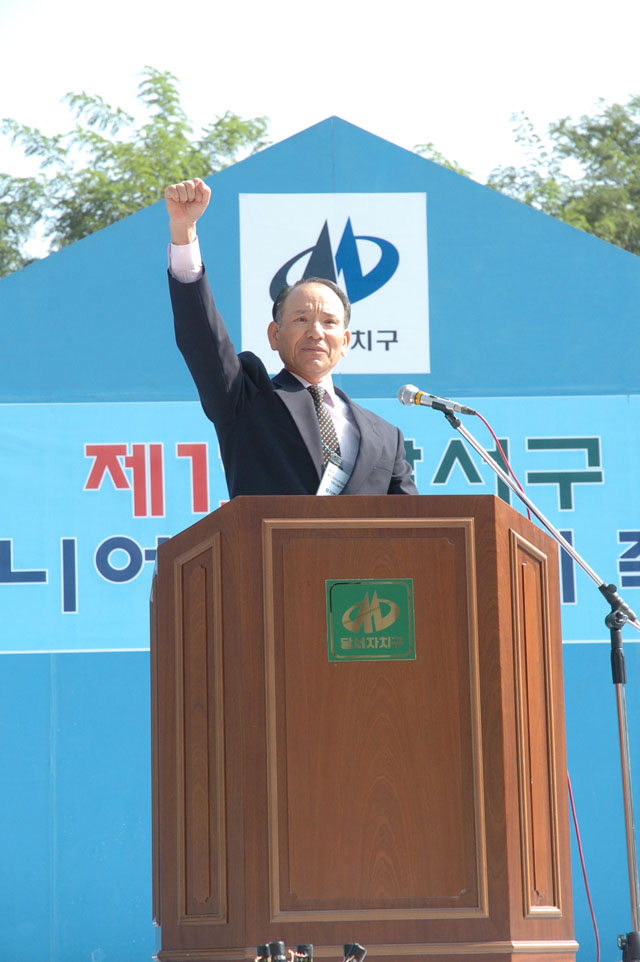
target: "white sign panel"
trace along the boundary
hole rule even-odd
[[[340,364],[339,372],[352,374],[429,373],[429,352],[426,193],[346,193],[338,194],[240,194],[240,219],[242,350],[251,350],[261,357],[272,374],[281,368],[278,356],[271,351],[266,334],[274,296],[281,287],[304,276],[322,276],[336,281],[346,292],[352,304],[351,343],[348,355]]]

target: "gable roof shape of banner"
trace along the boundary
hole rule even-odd
[[[615,353],[634,356],[639,348],[640,259],[335,117],[331,117],[220,172],[208,180],[213,190],[212,206],[199,227],[202,248],[217,298],[238,348],[240,344],[240,246],[237,197],[241,194],[421,193],[426,195],[431,365],[428,377],[414,370],[392,375],[343,375],[337,379],[348,392],[357,397],[395,396],[399,384],[419,378],[421,387],[436,394],[460,397],[517,395],[638,394],[638,383],[631,366],[603,360]],[[194,389],[174,344],[166,281],[167,221],[162,201],[0,281],[0,400],[6,402],[194,399]]]

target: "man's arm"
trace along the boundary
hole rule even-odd
[[[199,255],[196,232],[196,223],[209,204],[211,190],[201,179],[195,179],[166,187],[165,195],[172,240],[169,285],[174,317],[176,340],[196,385],[204,411],[219,429],[231,423],[238,409],[245,403],[247,391],[251,392],[251,385],[243,375],[243,370],[224,323],[217,310]],[[190,247],[196,247],[198,262],[189,270],[191,258]],[[172,271],[177,260],[184,261],[185,270]]]

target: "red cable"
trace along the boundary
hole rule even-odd
[[[524,488],[513,471],[508,460],[496,435],[488,422],[483,416],[483,415],[476,411],[475,413],[486,426],[495,442],[497,450],[501,456],[506,467],[509,473],[512,477],[519,488],[524,494]],[[527,506],[527,511],[528,519],[531,520],[531,514],[529,509]]]
[[[596,962],[600,961],[600,942],[597,924],[590,893],[579,828],[576,813],[570,777],[567,771],[568,790],[577,842],[585,887],[595,937],[596,947]]]

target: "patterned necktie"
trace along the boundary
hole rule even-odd
[[[337,435],[334,423],[330,413],[323,400],[326,392],[324,388],[312,385],[307,388],[313,399],[320,428],[320,434],[322,445],[322,464],[323,470],[326,466],[331,453],[340,456],[340,449]]]

